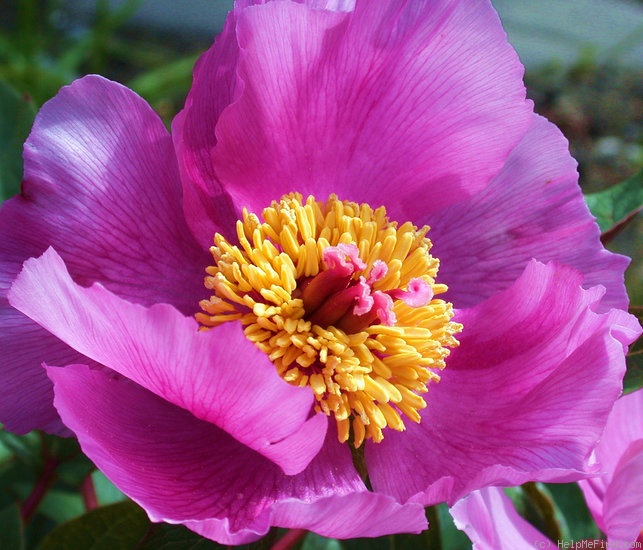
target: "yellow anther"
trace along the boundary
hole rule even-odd
[[[206,268],[205,286],[213,292],[212,298],[200,302],[202,312],[195,315],[204,330],[229,321],[242,322],[245,336],[272,360],[279,375],[290,384],[310,387],[315,397],[315,411],[334,417],[339,440],[360,447],[365,440],[382,441],[388,428],[403,432],[406,420],[419,422],[428,383],[438,380],[450,348],[459,345],[454,336],[463,328],[452,321],[453,309],[450,304],[434,297],[424,305],[412,307],[400,299],[392,299],[391,319],[396,323],[389,327],[379,316],[355,311],[338,297],[339,311],[316,313],[334,294],[358,284],[367,286],[349,289],[367,293],[361,307],[369,311],[368,293],[406,291],[411,279],[421,278],[429,285],[434,296],[446,292],[446,286],[435,282],[439,264],[430,254],[431,242],[426,237],[429,227],[416,228],[410,221],[399,225],[388,220],[385,209],[340,200],[332,195],[326,202],[290,193],[263,210],[261,218],[245,210],[236,225],[237,245],[231,244],[221,234],[216,234],[211,248],[214,264]],[[319,274],[330,269],[324,258],[329,249],[334,250],[331,264],[339,259],[352,267],[325,279]],[[302,299],[303,290],[314,278],[316,282],[307,295],[333,280],[335,285],[318,299]],[[374,264],[379,261],[386,265],[386,272],[369,279]],[[349,247],[357,257],[340,258],[340,245]],[[346,320],[339,323],[319,321],[327,315]],[[305,311],[304,300],[315,311]],[[348,333],[339,327],[352,327]]]

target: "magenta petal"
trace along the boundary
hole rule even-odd
[[[366,446],[366,458],[374,489],[394,496],[401,501],[409,499],[426,504],[444,501],[451,503],[469,492],[490,485],[513,485],[532,480],[565,482],[583,477],[592,469],[591,452],[599,438],[609,412],[621,389],[621,381],[625,368],[624,347],[641,333],[635,317],[616,309],[601,315],[593,310],[602,293],[600,289],[582,290],[580,274],[569,267],[531,262],[513,286],[470,309],[458,313],[456,317],[464,326],[459,347],[452,352],[439,383],[431,385],[420,425],[407,422],[407,432],[400,433],[389,430],[381,444]]]
[[[156,394],[225,430],[240,441],[277,463],[289,474],[300,472],[317,453],[323,441],[327,423],[326,416],[317,415],[309,419],[313,397],[309,390],[288,385],[277,374],[269,359],[245,338],[239,325],[229,324],[207,332],[198,332],[194,319],[184,317],[168,304],[158,304],[148,309],[121,299],[99,285],[84,289],[72,281],[61,259],[52,249],[39,258],[29,260],[10,291],[11,304],[76,350],[143,386]]]
[[[521,517],[517,513],[513,504],[500,488],[490,487],[472,493],[455,503],[450,510],[452,516],[458,529],[465,531],[471,540],[476,550],[511,550],[533,548],[556,548],[557,544],[550,540]]]
[[[186,524],[191,528],[225,544],[238,544],[259,538],[273,525],[310,528],[333,536],[371,536],[404,530],[417,532],[427,527],[423,509],[418,505],[401,506],[388,497],[368,492],[353,468],[349,448],[337,442],[335,430],[330,430],[321,452],[300,475],[286,477],[278,467],[243,445],[215,426],[197,419],[184,410],[174,406],[131,382],[101,370],[91,370],[79,364],[63,368],[49,367],[48,372],[55,384],[56,406],[65,422],[77,435],[84,451],[117,486],[146,509],[152,520]],[[356,522],[358,513],[364,519]]]
[[[624,285],[623,274],[629,260],[605,250],[599,240],[600,231],[589,212],[577,182],[576,161],[570,156],[567,141],[556,127],[541,117],[534,115],[533,125],[522,141],[511,154],[502,170],[484,191],[468,200],[423,218],[422,223],[428,223],[432,228],[429,235],[434,245],[431,253],[441,260],[439,279],[449,286],[448,298],[459,308],[469,307],[510,286],[533,257],[543,262],[554,260],[576,268],[584,274],[584,284],[587,288],[599,284],[606,287],[607,292],[602,302],[603,307],[627,308],[628,301]]]
[[[236,22],[234,12],[229,15],[225,26],[212,47],[200,57],[194,68],[193,83],[183,109],[174,119],[172,125],[172,135],[177,154],[184,192],[184,204],[185,218],[204,249],[211,246],[214,234],[218,232],[228,237],[234,234],[234,225],[238,217],[228,193],[218,181],[216,171],[210,159],[211,152],[217,141],[215,123],[224,108],[233,101],[241,84],[237,82],[236,69],[238,49],[234,35]]]
[[[427,528],[424,508],[417,503],[399,504],[392,497],[363,490],[344,495],[323,497],[313,502],[295,501],[284,500],[273,505],[266,517],[268,522],[266,526],[273,525],[289,528],[303,528],[324,536],[342,539],[365,537],[378,537],[398,533],[419,533]],[[190,528],[202,535],[227,544],[237,544],[256,540],[266,533],[267,529],[260,527],[263,521],[236,536],[230,535],[228,526],[219,520],[207,520],[201,523],[185,524]]]
[[[161,120],[141,98],[125,87],[97,76],[87,76],[64,88],[40,110],[24,149],[25,170],[21,194],[3,205],[0,217],[0,272],[11,281],[26,258],[38,256],[52,245],[64,259],[74,279],[83,285],[98,281],[125,298],[147,305],[159,302],[170,302],[185,313],[192,311],[194,303],[203,298],[202,273],[208,261],[207,251],[198,247],[183,218],[180,181],[172,141]]]
[[[607,535],[609,541],[634,542],[643,529],[643,485],[643,390],[639,390],[631,394],[621,397],[616,403],[610,415],[604,432],[595,453],[602,471],[602,475],[578,482],[583,492],[589,508],[598,525]]]
[[[332,192],[344,198],[387,205],[394,218],[411,219],[467,197],[483,188],[502,165],[510,150],[516,145],[530,124],[531,104],[525,100],[521,66],[488,2],[452,2],[445,0],[391,2],[358,2],[353,12],[316,9],[293,2],[273,2],[236,10],[236,36],[227,32],[215,48],[228,53],[227,64],[238,54],[235,81],[226,67],[220,86],[230,90],[231,104],[218,115],[217,109],[185,110],[183,122],[184,133],[189,127],[195,132],[210,131],[216,122],[216,142],[210,158],[206,153],[193,154],[196,173],[217,175],[217,182],[230,192],[235,204],[257,212],[286,192],[297,191],[324,199]],[[191,94],[217,86],[219,56],[204,56],[199,74]],[[212,144],[214,139],[190,135],[191,142]],[[199,123],[191,120],[206,114],[207,118]]]
[[[2,368],[0,368],[0,386],[3,390],[3,395],[0,401],[0,419],[6,430],[20,434],[36,429],[59,435],[68,435],[69,431],[63,425],[53,406],[53,388],[41,363],[45,359],[65,363],[75,360],[79,360],[83,357],[71,349],[31,320],[12,308],[7,303],[0,314],[0,349],[2,349]]]
[[[57,432],[63,429],[53,408],[51,384],[41,366],[43,362],[62,363],[89,361],[11,309],[6,300],[6,293],[26,258],[38,256],[52,244],[65,260],[74,279],[83,284],[99,281],[128,299],[147,304],[159,301],[169,302],[185,312],[191,312],[199,298],[203,298],[202,271],[208,260],[207,251],[199,249],[182,219],[181,190],[172,143],[160,119],[143,100],[125,87],[96,76],[89,76],[63,88],[55,98],[45,104],[37,116],[24,150],[25,171],[21,194],[3,204],[0,210],[0,346],[2,353],[0,384],[8,396],[0,406],[0,419],[8,429],[21,432],[36,428]]]
[[[629,446],[619,463],[605,494],[603,505],[603,522],[609,540],[630,543],[635,542],[643,530],[643,438]],[[632,417],[631,422],[636,423],[637,419]],[[639,417],[637,422],[641,423],[643,419]]]

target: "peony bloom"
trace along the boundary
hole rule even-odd
[[[602,473],[597,476],[579,481],[589,508],[600,529],[607,535],[607,547],[627,547],[643,538],[643,389],[620,398],[610,413],[604,433],[596,450]],[[489,487],[467,495],[450,509],[456,525],[470,537],[476,550],[507,550],[556,547],[556,543],[550,540],[518,515],[510,499],[498,487]],[[578,541],[579,547],[589,547]]]
[[[643,541],[643,390],[639,390],[631,394],[621,397],[616,403],[608,419],[604,434],[596,450],[596,456],[601,466],[601,475],[584,480],[578,481],[591,513],[600,529],[607,535],[608,542],[614,546]]]
[[[196,64],[193,86],[169,133],[147,104],[127,88],[93,75],[76,81],[43,106],[25,146],[23,192],[0,209],[1,377],[5,395],[0,406],[0,419],[10,431],[42,430],[74,435],[97,466],[156,521],[179,523],[227,545],[259,539],[272,526],[308,529],[338,539],[426,529],[424,505],[453,501],[478,488],[533,480],[570,481],[595,468],[591,454],[621,387],[626,347],[640,331],[629,314],[622,276],[628,260],[605,251],[578,187],[575,164],[558,129],[534,114],[522,82],[522,68],[488,0],[239,1],[216,42]]]

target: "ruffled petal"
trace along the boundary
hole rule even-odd
[[[599,444],[596,450],[597,457],[606,475],[602,476],[605,481],[609,482],[623,456],[632,443],[643,439],[643,390],[639,390],[630,394],[621,397],[615,404],[611,412]]]
[[[419,531],[426,527],[423,508],[418,505],[399,506],[389,497],[368,492],[353,468],[349,448],[337,442],[335,430],[330,430],[322,450],[304,472],[295,476],[285,476],[278,467],[216,427],[200,420],[127,380],[120,379],[107,371],[91,370],[80,364],[62,368],[49,367],[48,371],[55,384],[56,406],[65,422],[77,435],[83,450],[120,489],[146,509],[152,520],[181,523],[224,544],[238,544],[258,539],[273,525],[288,527],[300,526],[335,536],[377,535],[398,530]],[[356,514],[361,514],[365,521],[356,521]]]
[[[41,366],[42,362],[64,363],[89,361],[40,329],[32,322],[15,314],[6,300],[6,293],[27,258],[38,256],[49,246],[54,245],[66,262],[74,279],[84,285],[98,280],[113,291],[139,303],[170,302],[184,312],[193,311],[199,299],[208,296],[202,285],[204,267],[209,263],[207,251],[198,248],[183,219],[180,182],[171,140],[160,119],[143,100],[125,87],[96,76],[88,76],[61,90],[57,96],[42,107],[24,149],[25,171],[21,194],[3,204],[0,210],[0,346],[2,353],[0,384],[10,397],[0,404],[0,419],[8,429],[22,432],[37,428],[58,433],[62,427],[53,408],[51,385]],[[25,407],[31,412],[24,416]]]
[[[60,257],[51,249],[40,258],[28,260],[9,293],[11,304],[80,353],[132,380],[161,397],[191,412],[194,416],[215,424],[243,443],[277,463],[289,474],[298,473],[309,463],[322,445],[328,420],[323,414],[310,417],[313,397],[309,390],[288,385],[277,374],[268,358],[245,338],[239,325],[229,324],[212,331],[199,332],[195,319],[184,317],[168,304],[158,304],[148,309],[121,299],[98,284],[85,289],[72,281]]]
[[[226,544],[240,544],[258,539],[266,533],[270,525],[288,528],[302,528],[327,537],[346,539],[362,537],[378,537],[398,533],[419,533],[427,528],[424,508],[417,503],[399,504],[392,498],[386,495],[361,490],[344,495],[324,496],[313,502],[298,500],[284,499],[276,503],[251,527],[239,533],[231,533],[228,525],[220,520],[207,520],[203,522],[185,524],[191,529],[204,536]],[[328,463],[329,468],[336,467]]]
[[[180,180],[171,139],[161,120],[141,98],[125,87],[97,76],[87,76],[62,89],[56,97],[44,105],[37,117],[24,149],[25,171],[21,194],[3,205],[0,217],[0,230],[3,235],[0,258],[3,277],[17,274],[25,258],[38,256],[52,245],[64,259],[74,279],[84,285],[97,281],[126,299],[147,305],[166,301],[188,314],[205,292],[202,286],[203,269],[209,262],[207,251],[198,247],[183,218]]]
[[[624,272],[630,260],[605,250],[599,240],[600,232],[586,205],[579,187],[576,163],[569,154],[568,143],[556,127],[541,117],[534,115],[533,125],[522,141],[511,154],[502,170],[486,189],[470,199],[423,218],[422,222],[431,225],[430,237],[434,245],[431,253],[441,260],[439,279],[449,286],[448,298],[459,308],[469,307],[510,286],[533,257],[545,263],[554,260],[574,267],[584,274],[585,288],[601,284],[607,291],[602,303],[603,308],[615,307],[627,310],[628,300],[624,284]]]
[[[177,155],[184,193],[184,206],[185,217],[192,231],[203,247],[211,247],[214,235],[217,231],[228,238],[234,235],[235,221],[239,218],[228,192],[217,179],[216,170],[211,161],[211,152],[217,141],[215,124],[224,108],[234,100],[242,87],[236,76],[236,68],[239,52],[235,36],[236,19],[233,11],[228,17],[224,28],[211,48],[200,57],[194,68],[193,83],[182,110],[172,121],[172,135]]]
[[[450,511],[457,527],[468,535],[472,542],[474,550],[510,550],[534,548],[556,548],[557,545],[532,526],[519,515],[510,499],[506,496],[502,489],[491,487],[472,493],[455,503]]]
[[[590,454],[599,439],[608,414],[621,390],[621,381],[625,368],[624,347],[641,333],[635,317],[617,310],[598,315],[594,310],[603,292],[598,288],[582,290],[582,276],[573,269],[552,263],[545,265],[533,261],[512,287],[472,308],[458,313],[455,317],[464,325],[459,347],[452,352],[438,384],[431,385],[420,424],[409,423],[404,434],[388,430],[382,443],[366,445],[366,460],[374,489],[394,496],[402,502],[411,499],[427,505],[443,501],[452,503],[467,493],[491,485],[517,485],[529,480],[566,482],[583,477],[594,470]]]
[[[635,489],[643,486],[643,389],[619,398],[611,412],[604,432],[596,449],[596,456],[601,468],[601,475],[578,482],[589,508],[599,528],[608,535],[608,540],[616,540],[622,542],[633,542],[643,529],[643,492]]]
[[[497,172],[530,123],[532,105],[525,100],[521,66],[489,2],[419,1],[384,2],[358,1],[353,12],[316,9],[293,2],[273,2],[236,10],[236,35],[227,32],[221,40],[238,42],[236,81],[229,75],[219,86],[234,87],[231,104],[216,117],[215,109],[184,112],[184,129],[209,132],[216,123],[216,143],[211,154],[194,155],[194,170],[203,174],[216,174],[218,183],[228,191],[235,204],[257,212],[282,194],[294,191],[326,198],[332,192],[343,198],[387,206],[395,219],[412,219],[466,197],[482,189]],[[216,86],[218,57],[207,54],[201,62],[200,79],[196,80],[191,94],[199,94],[198,87]],[[193,136],[191,141],[212,144],[215,139]],[[233,45],[217,45],[221,51],[234,51]],[[210,115],[197,126],[191,118]]]
[[[610,542],[630,543],[635,542],[643,530],[643,438],[630,445],[621,458],[606,492],[603,503],[603,523]],[[643,422],[643,417],[634,417],[629,421],[634,424]]]

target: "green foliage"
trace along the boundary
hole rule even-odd
[[[206,540],[182,526],[151,523],[142,509],[132,502],[127,501],[98,508],[74,520],[61,524],[44,539],[38,550],[67,550],[73,548],[88,550],[216,550],[224,547],[213,542]]]
[[[14,503],[0,508],[0,548],[16,550],[24,550],[23,527],[21,520],[19,508]]]
[[[336,539],[332,539],[323,537],[314,533],[308,533],[305,538],[301,546],[300,550],[343,550],[342,542]]]
[[[108,480],[102,472],[96,470],[91,475],[92,482],[95,490],[98,503],[101,505],[113,504],[127,499],[128,498]]]
[[[26,139],[33,123],[35,115],[35,108],[28,96],[20,94],[7,83],[0,81],[0,201],[5,200],[19,192],[19,185],[22,174],[22,145]]]
[[[639,389],[643,388],[643,338],[639,338],[639,340],[631,346],[627,358],[627,370],[624,381],[624,393],[630,393]],[[638,314],[639,321],[643,326],[642,312],[643,314],[643,307],[638,307],[632,308],[634,313]]]
[[[643,169],[638,173],[622,182],[603,191],[586,195],[585,199],[592,213],[596,218],[603,234],[608,234],[618,230],[643,208]]]
[[[113,61],[126,50],[116,32],[127,21],[140,5],[141,0],[126,0],[113,9],[107,0],[96,1],[93,24],[87,28],[66,29],[58,23],[63,7],[59,1],[21,0],[16,3],[14,12],[7,15],[15,18],[14,25],[4,30],[0,40],[0,80],[11,81],[21,93],[29,92],[38,106],[55,94],[59,88],[82,74],[91,73],[105,73],[108,59]]]
[[[212,550],[228,548],[206,539],[182,526],[165,524],[152,524],[142,545],[137,547],[137,549],[146,550]]]
[[[590,514],[581,491],[577,484],[571,483],[569,484],[549,484],[541,485],[547,492],[553,500],[555,505],[556,517],[560,527],[562,540],[595,540],[600,538],[600,533]]]
[[[140,95],[146,98],[146,100],[152,104],[157,104],[169,97],[174,97],[178,96],[183,97],[191,82],[193,68],[198,56],[197,54],[191,54],[171,62],[145,72],[130,81],[128,85]]]
[[[77,519],[61,524],[44,538],[39,550],[63,550],[71,548],[82,548],[88,550],[127,550],[135,548],[145,537],[149,529],[150,525],[146,515],[135,503],[126,502],[103,507],[92,511]]]

